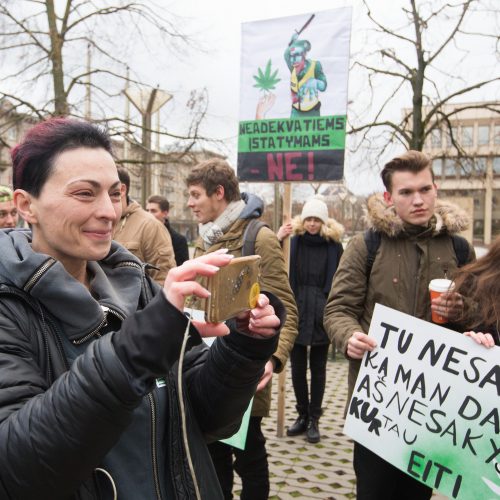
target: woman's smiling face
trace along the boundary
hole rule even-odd
[[[29,221],[32,226],[33,234],[32,246],[35,251],[47,254],[60,261],[68,269],[85,263],[90,260],[101,260],[109,253],[114,227],[120,218],[121,212],[120,184],[115,163],[111,155],[102,148],[91,148],[81,147],[61,152],[54,160],[54,166],[38,197],[31,197],[30,210],[31,216]]]

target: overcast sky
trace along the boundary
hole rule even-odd
[[[240,2],[233,0],[214,0],[210,2],[200,2],[196,0],[185,0],[171,4],[171,11],[181,16],[181,28],[192,34],[201,45],[204,51],[193,50],[187,58],[182,55],[165,63],[173,70],[154,73],[153,78],[161,74],[161,81],[150,81],[175,94],[173,101],[165,106],[163,113],[171,116],[183,109],[186,94],[190,88],[208,88],[210,102],[208,115],[202,133],[224,140],[228,147],[225,151],[234,166],[236,162],[236,140],[239,106],[240,52],[241,23],[251,21],[309,13],[346,6],[353,6],[351,46],[351,58],[362,51],[367,51],[367,40],[374,40],[367,29],[370,25],[360,0],[347,1],[313,0],[306,2],[295,0],[253,0],[249,2]],[[362,176],[353,161],[360,163],[347,155],[345,175],[349,187],[357,193],[367,193],[381,188],[376,168],[372,168],[373,174],[364,169]],[[371,3],[375,14],[388,26],[400,26],[405,23],[401,16],[400,5],[408,5],[408,0],[378,0]],[[480,65],[484,54],[478,53],[468,66],[461,65],[462,53],[452,46],[449,58],[450,66],[449,71],[456,74],[461,70],[465,70],[465,77],[472,81],[493,69]],[[351,76],[349,95],[350,103],[363,110],[363,98],[370,98],[363,90],[367,82],[353,81]],[[460,100],[485,99],[500,99],[500,85],[495,86]],[[411,96],[406,93],[392,104],[392,112],[398,120],[402,107],[411,105]],[[442,79],[442,90],[450,91],[454,84],[463,85],[463,81],[455,82],[444,73],[438,77]],[[445,32],[448,25],[444,22],[435,35],[436,39]],[[412,52],[398,52],[402,57],[415,58]],[[476,25],[468,28],[478,30],[483,26],[476,19]],[[383,85],[380,89],[381,96],[384,90]],[[393,151],[398,152],[397,146]]]
[[[108,37],[114,45],[116,58],[128,64],[137,78],[173,94],[173,99],[164,106],[161,112],[162,125],[173,133],[182,133],[186,128],[186,105],[191,89],[208,88],[209,108],[201,132],[206,137],[223,140],[225,147],[221,150],[235,167],[236,161],[236,140],[238,128],[240,89],[240,54],[241,24],[245,22],[310,13],[347,6],[353,6],[351,45],[351,61],[375,49],[375,34],[368,30],[370,24],[361,0],[310,0],[306,2],[297,0],[254,0],[247,2],[232,0],[185,0],[179,1],[155,0],[157,5],[165,6],[165,18],[170,19],[176,14],[175,23],[181,32],[189,34],[194,42],[189,46],[157,43],[152,30],[132,25],[122,25],[118,32],[109,29]],[[452,45],[443,58],[450,66],[438,75],[440,92],[449,92],[453,86],[485,77],[498,67],[498,60],[484,64],[485,50],[481,49],[465,64],[462,49],[470,47]],[[349,187],[356,193],[372,192],[381,187],[377,173],[381,165],[372,165],[361,155],[346,154],[345,175]],[[349,79],[349,116],[364,115],[373,96],[367,91],[368,81],[351,72]],[[389,26],[403,26],[406,22],[402,17],[401,6],[410,4],[408,0],[371,0],[370,4],[376,17]],[[401,108],[411,106],[411,94],[407,91],[395,99],[388,111],[397,120],[401,115]],[[500,86],[495,85],[460,100],[500,99]],[[475,19],[475,25],[467,27],[472,31],[481,31],[491,20],[491,15]],[[383,83],[376,88],[375,100],[392,91],[390,85]],[[3,57],[3,72],[11,65],[14,73],[19,61],[13,57]],[[445,20],[430,36],[433,42],[446,32],[447,25]],[[398,55],[413,65],[414,53],[397,48]],[[124,108],[123,97],[118,97],[117,112],[122,113]],[[70,54],[80,64],[84,64],[81,54]],[[418,0],[419,5],[437,3],[430,0]],[[484,0],[494,6],[498,6],[499,0]],[[402,151],[396,146],[390,154]],[[147,48],[141,47],[140,38],[145,42]],[[57,0],[56,5],[61,8],[62,0]],[[462,80],[454,78],[462,72]],[[461,0],[448,0],[455,4]]]

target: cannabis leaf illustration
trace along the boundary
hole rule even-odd
[[[281,79],[277,78],[278,70],[277,68],[273,73],[272,71],[272,62],[270,58],[265,68],[264,73],[261,68],[258,68],[258,75],[252,75],[256,82],[253,86],[258,88],[262,91],[266,93],[270,91],[270,90],[274,90],[276,85]]]

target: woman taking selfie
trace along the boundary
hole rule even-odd
[[[237,429],[265,365],[276,346],[280,321],[266,296],[260,295],[258,306],[238,322],[244,332],[222,324],[196,324],[190,327],[187,345],[183,344],[188,321],[183,311],[185,297],[192,295],[206,297],[208,292],[193,280],[198,275],[210,276],[232,259],[221,252],[190,261],[170,271],[162,290],[144,273],[144,264],[112,240],[113,229],[121,215],[120,185],[108,135],[96,126],[76,120],[53,119],[35,126],[12,152],[15,205],[31,229],[0,231],[0,450],[0,499],[100,499],[221,498],[221,492],[204,442],[233,434]],[[201,335],[220,335],[209,351],[204,345]]]

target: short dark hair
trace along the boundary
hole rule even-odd
[[[29,130],[21,142],[12,149],[11,154],[13,166],[13,183],[14,189],[23,189],[35,197],[39,196],[44,185],[50,176],[54,167],[54,160],[61,152],[82,147],[87,148],[101,148],[113,155],[111,140],[105,129],[94,124],[85,121],[67,118],[52,118],[36,125]]]
[[[126,189],[126,196],[128,197],[130,186],[130,176],[126,168],[122,167],[118,167],[117,170],[119,179],[121,183],[125,185]]]
[[[388,192],[391,192],[392,188],[392,177],[394,172],[407,171],[417,174],[427,168],[431,171],[432,179],[434,183],[435,177],[431,165],[431,159],[425,154],[419,151],[413,150],[408,150],[406,153],[394,158],[385,165],[381,173],[381,177],[385,187]]]
[[[215,158],[201,162],[192,169],[186,180],[187,186],[196,185],[201,185],[206,191],[209,196],[215,193],[218,186],[224,187],[224,197],[227,202],[237,201],[241,199],[238,182],[235,172],[227,162],[219,158]]]
[[[148,198],[147,203],[154,203],[158,204],[161,211],[169,211],[170,207],[170,205],[166,197],[159,195],[153,195]]]

